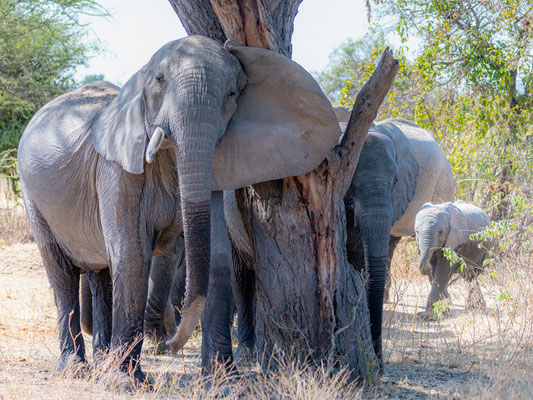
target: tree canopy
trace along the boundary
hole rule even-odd
[[[396,57],[400,59],[400,73],[377,118],[402,117],[411,120],[431,131],[444,149],[452,165],[458,186],[458,198],[472,201],[492,211],[491,215],[497,219],[512,215],[510,202],[529,196],[528,183],[533,175],[533,84],[533,3],[529,0],[492,1],[444,0],[397,0],[371,3],[370,21],[376,35],[390,38],[395,35],[402,44],[396,51]],[[380,49],[376,47],[369,57],[356,63],[348,56],[341,57],[338,65],[348,65],[350,77],[344,80],[345,85],[336,101],[346,104],[352,104],[356,92],[374,69]],[[339,49],[334,55],[343,54]]]
[[[23,129],[35,111],[52,98],[72,88],[74,84],[73,74],[78,66],[85,64],[90,54],[98,49],[94,43],[89,41],[87,35],[87,26],[82,23],[80,17],[84,15],[97,15],[104,16],[108,14],[96,1],[90,0],[0,0],[0,151],[16,147]]]

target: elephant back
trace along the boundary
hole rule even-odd
[[[48,166],[59,167],[61,163],[67,161],[72,153],[76,152],[90,134],[90,129],[94,119],[99,113],[103,107],[115,98],[119,90],[117,86],[104,82],[95,82],[83,86],[76,90],[62,95],[54,99],[41,108],[32,118],[24,131],[20,141],[18,154],[19,166],[23,175],[31,170],[44,168]]]

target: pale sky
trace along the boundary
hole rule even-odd
[[[123,84],[150,59],[151,55],[166,43],[186,35],[179,19],[167,0],[100,0],[99,3],[108,9],[113,17],[109,19],[89,19],[94,36],[99,39],[106,52],[91,59],[88,68],[79,68],[76,75],[80,81],[85,75],[101,73],[105,75],[105,79],[114,83]],[[328,64],[328,57],[332,50],[349,38],[357,39],[363,37],[368,29],[364,0],[304,0],[300,6],[295,22],[293,38],[293,59],[310,71],[320,71]]]

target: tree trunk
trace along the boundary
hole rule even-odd
[[[359,93],[343,140],[316,169],[305,175],[255,185],[236,191],[236,197],[254,245],[257,296],[256,305],[256,323],[258,354],[262,356],[263,367],[275,365],[275,356],[288,355],[300,361],[327,362],[330,366],[337,360],[351,368],[353,378],[368,378],[375,370],[366,299],[363,280],[346,260],[346,227],[343,198],[350,183],[369,127],[393,81],[398,69],[398,63],[387,49],[373,77]],[[300,0],[200,0],[193,2],[185,0],[170,0],[188,33],[208,36],[222,43],[224,38],[232,39],[240,44],[268,48],[290,57],[293,26]]]

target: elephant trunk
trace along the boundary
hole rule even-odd
[[[430,275],[430,270],[429,261],[430,261],[435,249],[431,235],[428,233],[422,233],[417,241],[419,252],[419,269],[422,275]]]
[[[189,114],[185,113],[181,124],[177,124],[178,128],[172,133],[177,162],[186,259],[186,291],[184,305],[184,310],[179,327],[174,337],[167,342],[172,353],[176,353],[184,346],[195,330],[204,308],[209,284],[211,239],[211,231],[210,216],[213,155],[218,135],[216,122],[210,121],[211,115],[216,115],[214,110],[204,110],[197,104]],[[180,129],[181,125],[188,127],[186,132]]]
[[[383,191],[378,189],[379,195],[373,196],[369,196],[363,203],[362,210],[371,210],[366,212],[361,212],[359,217],[357,217],[357,224],[361,233],[365,257],[365,263],[368,273],[367,296],[371,327],[371,333],[375,352],[379,360],[382,361],[382,347],[381,343],[382,321],[384,294],[387,270],[387,261],[388,247],[390,236],[390,232],[392,225],[392,217],[390,214],[391,205],[389,199],[383,199]]]

